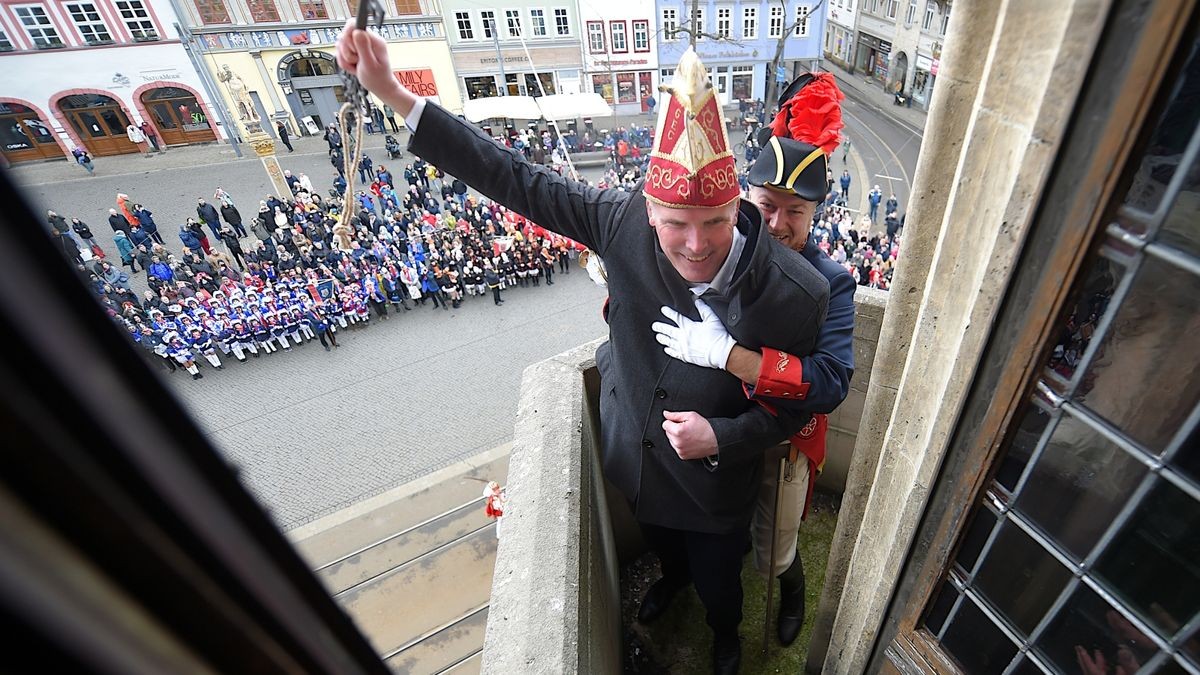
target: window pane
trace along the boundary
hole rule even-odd
[[[1191,619],[1196,607],[1200,605],[1200,504],[1167,481],[1161,479],[1097,563],[1096,570],[1120,596],[1121,600],[1133,608],[1166,639],[1170,639]]]
[[[1071,378],[1090,341],[1103,314],[1125,270],[1122,266],[1104,257],[1094,257],[1074,301],[1065,307],[1056,344],[1051,353],[1047,368],[1066,380]]]
[[[1161,452],[1189,415],[1200,396],[1200,380],[1192,372],[1200,362],[1200,352],[1194,339],[1200,327],[1200,278],[1149,255],[1139,271],[1127,298],[1119,309],[1090,370],[1081,383],[1077,398],[1128,435],[1152,451]]]
[[[1193,167],[1191,174],[1183,186],[1168,214],[1158,237],[1161,242],[1196,255],[1200,255],[1200,221],[1195,217],[1200,208],[1200,171]]]
[[[1152,642],[1087,586],[1081,583],[1038,640],[1036,649],[1062,671],[1068,673],[1091,672],[1113,672],[1117,664],[1144,664],[1156,651]],[[1085,665],[1097,664],[1101,660],[1109,667],[1090,671]]]
[[[1046,447],[1016,502],[1016,509],[1028,517],[1078,559],[1084,558],[1120,509],[1145,472],[1144,466],[1092,429],[1069,415],[1063,414]]]
[[[974,569],[977,559],[995,524],[995,516],[985,508],[976,508],[976,513],[963,541],[956,558],[956,562],[968,573]]]
[[[957,590],[949,581],[943,582],[935,600],[930,607],[925,622],[925,627],[931,632],[935,634],[940,631],[959,595]]]
[[[957,614],[953,617],[942,642],[943,647],[959,662],[965,672],[975,675],[1001,674],[1015,655],[1016,647],[978,608],[971,600],[964,598],[959,607]]]
[[[1070,571],[1018,527],[1007,521],[1001,528],[989,555],[982,564],[974,583],[993,606],[1028,637],[1072,577]]]
[[[1174,175],[1183,156],[1184,150],[1200,119],[1200,107],[1197,103],[1196,94],[1200,72],[1195,61],[1200,58],[1200,51],[1194,51],[1188,64],[1182,71],[1184,78],[1174,89],[1172,96],[1161,116],[1148,146],[1148,150],[1132,180],[1125,202],[1144,211],[1154,211],[1161,202],[1169,182]]]
[[[1043,671],[1028,658],[1024,658],[1012,672],[1012,675],[1044,675]]]
[[[1050,414],[1037,405],[1029,404],[1016,429],[1008,449],[1000,463],[1000,467],[996,476],[996,481],[1011,492],[1014,490],[1044,431],[1051,418]]]

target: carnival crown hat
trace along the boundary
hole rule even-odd
[[[655,145],[652,149],[643,192],[647,199],[669,207],[711,208],[724,206],[739,198],[740,192],[721,107],[702,63],[692,47],[681,56],[671,85],[659,87],[666,95],[666,103],[660,109],[655,136]]]
[[[831,73],[804,74],[785,89],[778,111],[773,121],[759,132],[758,141],[763,150],[747,176],[749,184],[793,194],[807,201],[819,201],[825,198],[827,186],[827,159],[841,140],[840,132],[843,127],[840,102],[844,97]]]

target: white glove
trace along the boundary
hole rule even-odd
[[[724,370],[730,353],[736,342],[729,334],[719,319],[707,304],[697,297],[695,303],[701,317],[701,322],[694,321],[664,305],[660,311],[665,317],[677,325],[672,325],[660,322],[653,323],[651,327],[656,334],[657,341],[664,346],[664,352],[670,357],[699,366]]]

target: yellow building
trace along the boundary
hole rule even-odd
[[[265,131],[275,136],[275,122],[285,121],[292,135],[320,135],[322,127],[336,120],[336,113],[344,99],[342,82],[337,72],[334,57],[336,38],[355,9],[345,0],[177,0],[178,12],[188,23],[194,49],[234,120],[244,113],[225,82],[232,76],[241,80],[261,120]],[[412,88],[434,97],[452,111],[461,111],[461,99],[437,0],[384,0],[385,24],[376,31],[388,41],[391,62],[397,75]]]

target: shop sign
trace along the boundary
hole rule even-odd
[[[931,74],[936,76],[938,73],[940,63],[940,59],[932,59],[930,70]]]
[[[401,84],[411,91],[422,97],[438,97],[438,88],[431,68],[394,71],[395,76]]]
[[[886,54],[890,53],[892,46],[890,42],[873,36],[866,33],[860,32],[860,43],[865,45],[872,49]]]

